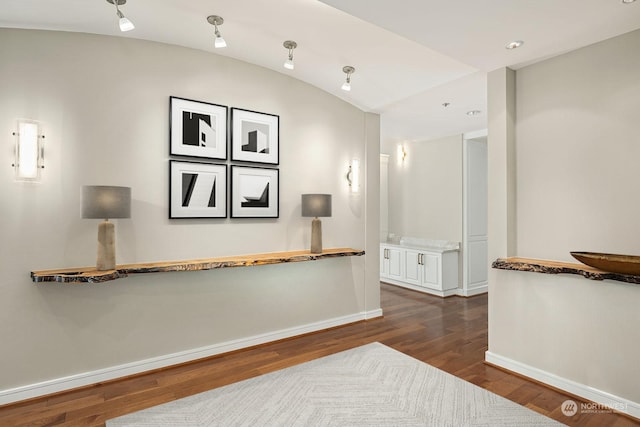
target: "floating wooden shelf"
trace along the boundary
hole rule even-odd
[[[348,248],[335,248],[333,249],[325,249],[321,254],[312,254],[308,251],[296,251],[258,254],[202,259],[178,261],[159,262],[118,265],[115,270],[98,271],[93,267],[71,268],[51,270],[31,271],[31,277],[35,283],[47,282],[70,283],[99,283],[126,277],[131,274],[185,271],[195,271],[222,268],[254,266],[295,262],[312,261],[328,258],[365,255],[365,251]]]
[[[499,258],[492,263],[492,267],[496,269],[522,271],[534,272],[550,274],[559,274],[563,273],[580,275],[588,279],[601,281],[606,279],[636,284],[640,284],[640,276],[606,272],[583,264],[544,260],[512,257],[508,258]]]

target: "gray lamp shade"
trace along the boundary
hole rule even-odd
[[[82,186],[82,218],[98,218],[102,219],[117,218],[130,218],[131,206],[131,187],[106,186]]]
[[[329,194],[303,194],[301,199],[302,215],[304,217],[331,217],[332,213],[332,196]]]

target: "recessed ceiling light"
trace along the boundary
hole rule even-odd
[[[516,40],[509,43],[505,46],[506,49],[510,49],[509,50],[518,48],[524,44],[524,41],[520,40]]]
[[[466,113],[469,116],[476,116],[482,113],[481,112],[480,110],[471,110]]]
[[[624,4],[630,4],[636,1],[634,0],[622,0],[620,1]]]

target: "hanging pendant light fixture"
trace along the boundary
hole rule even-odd
[[[283,43],[283,45],[287,50],[288,48],[288,58],[284,63],[284,67],[290,70],[294,70],[293,54],[293,50],[297,47],[297,43],[294,41],[288,40]]]
[[[220,30],[219,32],[218,26],[223,24],[225,20],[221,17],[216,15],[211,15],[207,17],[207,21],[214,26],[215,30],[215,37],[214,48],[222,48],[227,47],[227,43],[221,35]]]
[[[347,91],[351,91],[351,82],[350,84],[351,79],[351,75],[355,72],[355,68],[352,66],[344,66],[342,70],[346,75],[346,79],[341,88],[342,90]]]
[[[126,0],[106,0],[109,4],[114,4],[116,8],[116,13],[119,19],[119,25],[121,32],[126,32],[134,29],[135,27],[133,23],[128,19],[124,15],[119,9],[119,6],[126,4]]]

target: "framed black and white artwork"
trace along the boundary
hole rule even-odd
[[[177,155],[227,160],[227,127],[228,107],[220,105],[180,98],[171,96],[170,101],[170,155]]]
[[[232,160],[278,165],[279,161],[279,116],[270,114],[257,112],[236,108],[232,108],[231,113],[232,133],[231,131],[232,149]]]
[[[223,165],[171,160],[170,165],[170,218],[227,218],[227,166]]]
[[[231,204],[231,218],[277,218],[279,214],[279,169],[274,169],[231,165],[231,185],[232,189]]]

